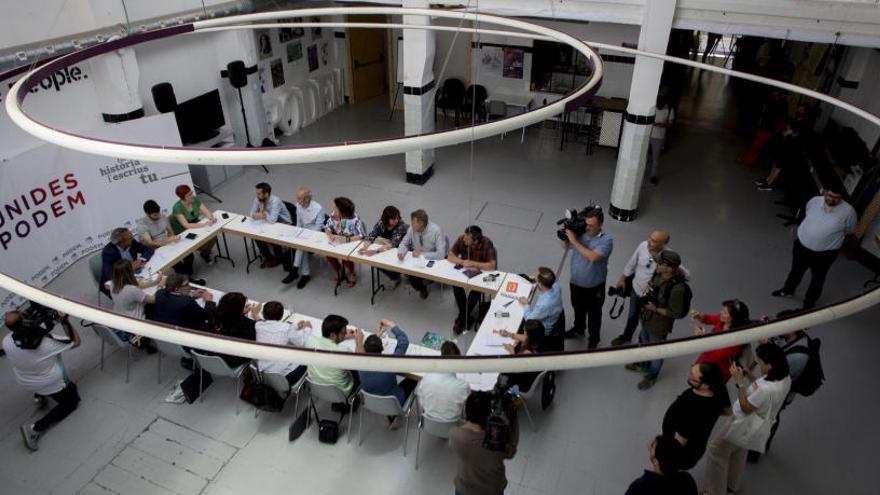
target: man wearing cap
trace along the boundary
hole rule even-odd
[[[655,257],[656,271],[647,288],[646,299],[641,314],[642,327],[638,343],[643,344],[663,342],[672,330],[675,319],[680,319],[688,314],[690,303],[690,290],[680,269],[682,259],[676,252],[665,250]],[[638,386],[639,390],[646,390],[655,384],[663,363],[662,359],[626,365],[626,369],[646,374]]]
[[[821,294],[826,276],[842,245],[846,236],[855,230],[857,223],[857,215],[852,206],[843,200],[843,191],[838,188],[825,189],[823,196],[816,196],[808,202],[805,209],[806,216],[797,229],[797,236],[794,242],[792,265],[783,287],[772,292],[773,297],[787,297],[793,295],[808,268],[811,273],[811,280],[804,299],[803,309],[813,308]]]

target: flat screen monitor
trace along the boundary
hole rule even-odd
[[[179,104],[175,111],[175,115],[182,143],[188,145],[199,143],[210,139],[220,133],[218,129],[225,124],[220,97],[219,90],[215,89]]]

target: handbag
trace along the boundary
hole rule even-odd
[[[320,443],[333,444],[337,443],[339,432],[339,426],[338,422],[331,420],[319,420],[319,439]]]
[[[739,447],[746,449],[764,453],[767,440],[769,437],[774,420],[771,416],[773,411],[773,407],[772,396],[770,396],[770,406],[767,412],[767,417],[762,417],[756,412],[738,418],[734,417],[729,424],[726,432],[724,433],[723,438],[729,442]]]

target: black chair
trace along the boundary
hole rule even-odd
[[[466,89],[461,109],[461,113],[465,118],[477,121],[485,120],[485,103],[488,97],[488,93],[485,87],[481,85],[471,85]]]
[[[460,79],[450,78],[445,81],[440,89],[436,94],[436,107],[443,110],[444,119],[447,119],[447,110],[452,110],[454,117],[454,123],[457,127],[460,123],[460,110],[463,104],[465,92],[464,84]],[[436,121],[436,112],[435,114],[435,123]]]
[[[284,201],[282,202],[290,215],[292,221],[291,225],[297,226],[297,212],[296,205],[290,202]]]

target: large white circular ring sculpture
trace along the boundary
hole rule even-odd
[[[301,349],[214,336],[206,333],[139,320],[76,301],[30,285],[6,274],[0,274],[0,286],[23,297],[93,322],[181,345],[248,357],[346,369],[404,372],[512,372],[569,369],[605,366],[699,353],[707,350],[747,343],[824,323],[859,312],[880,302],[880,288],[824,307],[772,322],[709,335],[671,340],[663,343],[615,348],[517,356],[464,356],[458,357],[382,356]],[[281,17],[324,15],[339,13],[418,14],[478,21],[491,21],[514,27],[545,30],[539,26],[492,16],[439,11],[390,8],[360,8],[356,9],[313,9],[250,15],[197,23],[203,30],[234,28],[244,20],[263,20]],[[72,135],[59,131],[43,135],[44,126],[29,119],[21,112],[22,92],[49,72],[95,55],[77,52],[37,68],[13,86],[5,107],[15,121],[27,131],[58,145],[93,153],[98,152],[90,147],[77,147],[94,141],[61,138]],[[880,128],[880,118],[859,108],[826,95],[790,84],[688,60],[600,43],[590,43],[596,47],[637,56],[653,58],[762,83],[823,101],[861,117]],[[525,120],[508,120],[445,133],[417,137],[418,147],[435,147],[455,143],[446,139],[462,139],[460,132],[467,133],[466,140],[477,139],[519,128]],[[97,142],[103,146],[101,154],[185,163],[241,163],[214,161],[222,156],[203,150],[192,152],[187,156],[206,159],[162,160],[155,155],[132,155],[143,147]],[[577,105],[590,94],[589,90],[570,94],[566,104],[556,104],[530,112],[536,122]],[[406,152],[397,139],[370,145],[368,157]],[[194,31],[188,25],[137,35],[139,42]],[[585,44],[566,35],[545,37],[484,30],[470,30],[476,32],[555,40],[571,40],[582,48]],[[263,157],[290,150],[252,150],[259,158],[246,163],[270,163]],[[315,154],[306,162],[340,159],[338,148],[325,155]],[[367,27],[363,24],[334,23],[339,26]],[[297,27],[328,24],[297,23]],[[297,163],[288,158],[278,163]],[[298,153],[309,156],[308,148]],[[373,26],[386,28],[386,23]]]
[[[11,89],[5,105],[10,118],[25,131],[45,141],[78,151],[107,156],[169,163],[215,165],[282,165],[356,159],[404,153],[408,151],[454,145],[513,131],[576,109],[594,95],[602,81],[603,67],[599,54],[584,42],[559,31],[521,21],[481,14],[452,11],[382,7],[326,8],[251,14],[204,21],[133,35],[66,55],[37,68],[23,77]],[[591,77],[582,85],[551,104],[514,116],[469,127],[418,135],[377,140],[306,146],[294,146],[266,148],[192,148],[128,144],[93,138],[54,128],[31,117],[22,108],[30,89],[47,76],[64,67],[109,51],[153,40],[191,33],[202,33],[226,30],[312,26],[367,28],[399,28],[498,34],[517,38],[551,40],[568,45],[584,55],[591,69]],[[444,26],[339,22],[258,24],[264,22],[289,17],[342,15],[405,15],[426,16],[500,25],[523,30],[515,32]]]

